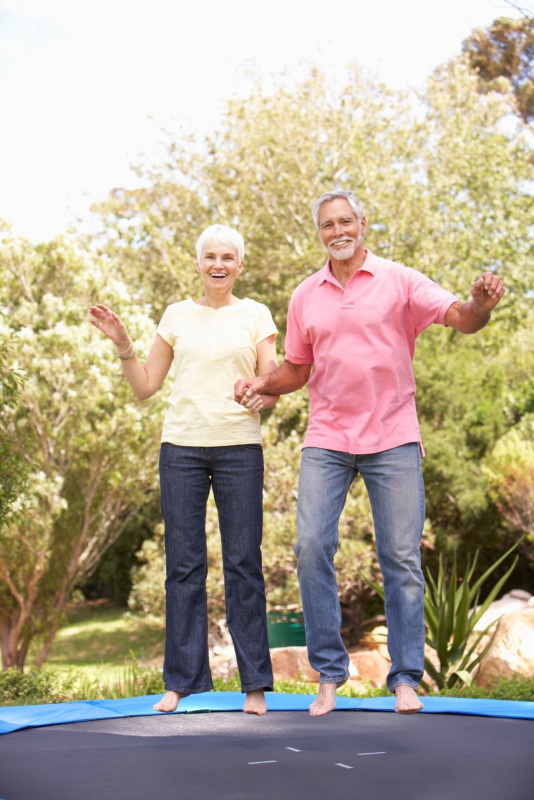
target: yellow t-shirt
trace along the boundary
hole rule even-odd
[[[249,299],[217,309],[197,304],[191,298],[168,306],[156,331],[174,349],[174,381],[163,426],[162,441],[185,446],[223,446],[241,444],[261,443],[260,413],[251,413],[233,400],[234,383],[240,378],[254,378],[257,362],[257,343],[278,332],[269,310],[265,305]]]

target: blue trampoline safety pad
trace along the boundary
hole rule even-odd
[[[115,700],[97,700],[28,706],[0,707],[0,735],[26,728],[95,720],[160,715],[152,707],[163,695],[153,695]],[[528,702],[442,697],[423,697],[424,709],[419,713],[472,715],[523,719],[534,719],[534,702]],[[245,696],[239,692],[206,692],[187,697],[182,700],[175,714],[242,711]],[[358,699],[338,696],[336,700],[336,711],[369,711],[394,712],[394,696],[364,699]],[[307,711],[315,695],[266,693],[268,711]]]

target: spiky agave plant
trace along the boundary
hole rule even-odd
[[[479,601],[482,585],[495,570],[513,551],[518,546],[518,542],[471,584],[479,555],[478,550],[472,560],[468,558],[464,575],[458,576],[456,558],[454,554],[451,572],[447,579],[447,563],[440,557],[437,578],[433,577],[428,568],[425,583],[424,610],[426,630],[426,643],[435,650],[439,661],[439,670],[425,655],[425,669],[439,690],[450,688],[460,682],[464,684],[472,683],[472,672],[487,651],[492,641],[493,636],[480,653],[476,653],[479,643],[495,622],[490,623],[485,629],[475,632],[475,626],[498,594],[512,573],[518,560],[517,556],[508,570],[492,588],[480,606]],[[369,580],[360,572],[363,578],[384,599],[383,586]],[[424,681],[420,684],[428,691],[430,686]]]

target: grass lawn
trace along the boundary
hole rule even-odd
[[[91,677],[97,676],[108,681],[113,680],[124,663],[135,658],[141,667],[159,665],[163,656],[164,640],[164,630],[145,618],[136,616],[124,608],[117,608],[107,603],[95,602],[88,602],[73,607],[66,616],[65,620],[57,635],[45,665],[61,668],[75,667],[81,669]],[[36,651],[29,653],[28,666],[33,666]]]

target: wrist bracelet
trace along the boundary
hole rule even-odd
[[[122,356],[120,355],[118,356],[120,360],[127,360],[131,358],[136,355],[136,353],[134,349],[130,354],[126,356]]]
[[[119,357],[126,355],[132,348],[133,350],[133,344],[131,341],[130,344],[124,351],[119,351],[117,347],[117,349],[116,352]]]

